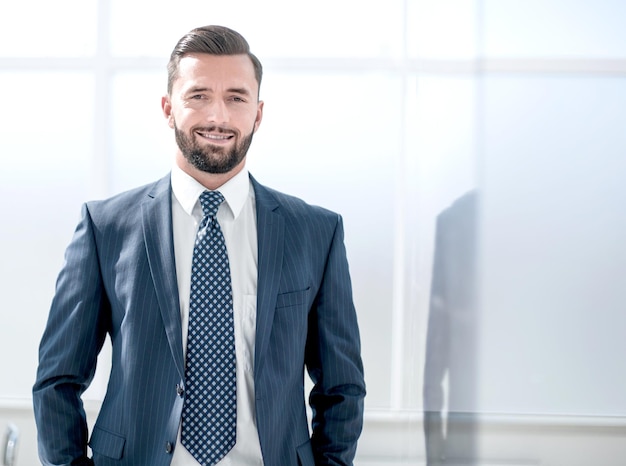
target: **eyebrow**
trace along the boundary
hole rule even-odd
[[[251,94],[247,88],[241,87],[233,87],[226,89],[226,93],[234,93],[247,96]],[[200,92],[212,92],[211,88],[200,86],[196,86],[198,87],[193,87],[189,89],[185,92],[186,95],[195,93]]]
[[[250,93],[248,89],[241,87],[237,88],[236,86],[235,88],[231,88],[227,89],[227,92],[235,93],[243,95],[250,95]]]

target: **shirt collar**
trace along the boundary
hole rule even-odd
[[[176,198],[184,210],[190,215],[194,215],[194,208],[200,209],[196,212],[202,212],[198,200],[201,193],[208,190],[196,180],[185,172],[175,163],[171,173],[171,184],[173,193]],[[235,220],[242,210],[250,190],[250,183],[248,174],[248,170],[244,167],[242,170],[224,184],[217,189],[224,196],[226,204],[230,210]]]

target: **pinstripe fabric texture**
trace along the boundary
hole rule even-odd
[[[95,465],[155,466],[169,465],[179,426],[184,396],[184,371],[181,322],[174,259],[171,218],[171,194],[169,176],[154,184],[125,193],[105,201],[87,203],[66,255],[40,348],[40,360],[33,396],[38,431],[40,456],[45,465],[64,465],[81,459],[87,465],[87,429],[80,396],[92,379],[99,350],[108,334],[112,343],[112,367],[108,391],[89,441]],[[258,264],[257,327],[254,376],[256,396],[256,419],[265,466],[351,465],[362,426],[363,400],[365,394],[357,318],[353,303],[341,218],[333,213],[261,186],[252,178],[256,199],[259,253]],[[309,399],[313,413],[312,436],[307,425],[304,386],[305,368],[315,384]]]

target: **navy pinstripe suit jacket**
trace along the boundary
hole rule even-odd
[[[107,200],[87,203],[74,236],[66,253],[39,353],[39,365],[33,393],[40,457],[45,465],[93,464],[103,465],[153,466],[170,464],[184,398],[177,393],[177,386],[185,384],[181,324],[173,245],[170,176],[153,184],[124,193]],[[341,216],[264,187],[252,179],[256,197],[258,232],[258,281],[255,377],[257,424],[265,466],[351,465],[362,426],[364,384],[357,319],[353,304]],[[108,333],[112,343],[112,367],[107,392],[89,442],[94,460],[87,459],[88,432],[80,396],[92,379],[98,354]],[[312,435],[307,424],[303,381],[305,365],[315,385],[309,399],[313,412]]]

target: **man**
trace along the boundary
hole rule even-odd
[[[161,106],[178,144],[172,173],[154,184],[83,206],[82,219],[68,248],[40,348],[40,361],[33,393],[41,460],[45,465],[191,465],[204,464],[285,466],[292,465],[351,465],[362,426],[364,384],[359,339],[340,216],[264,187],[249,175],[245,167],[247,150],[263,116],[263,102],[258,99],[262,68],[243,37],[224,27],[210,26],[192,30],[179,41],[168,63],[168,93]],[[108,333],[112,343],[112,366],[107,393],[89,440],[81,396],[93,377],[97,356]],[[314,383],[309,399],[313,425],[308,426],[303,389],[305,367]],[[199,330],[202,319],[215,313],[216,319]],[[219,359],[219,369],[205,362]],[[216,252],[224,242],[227,252]],[[88,459],[88,443],[94,456]]]

